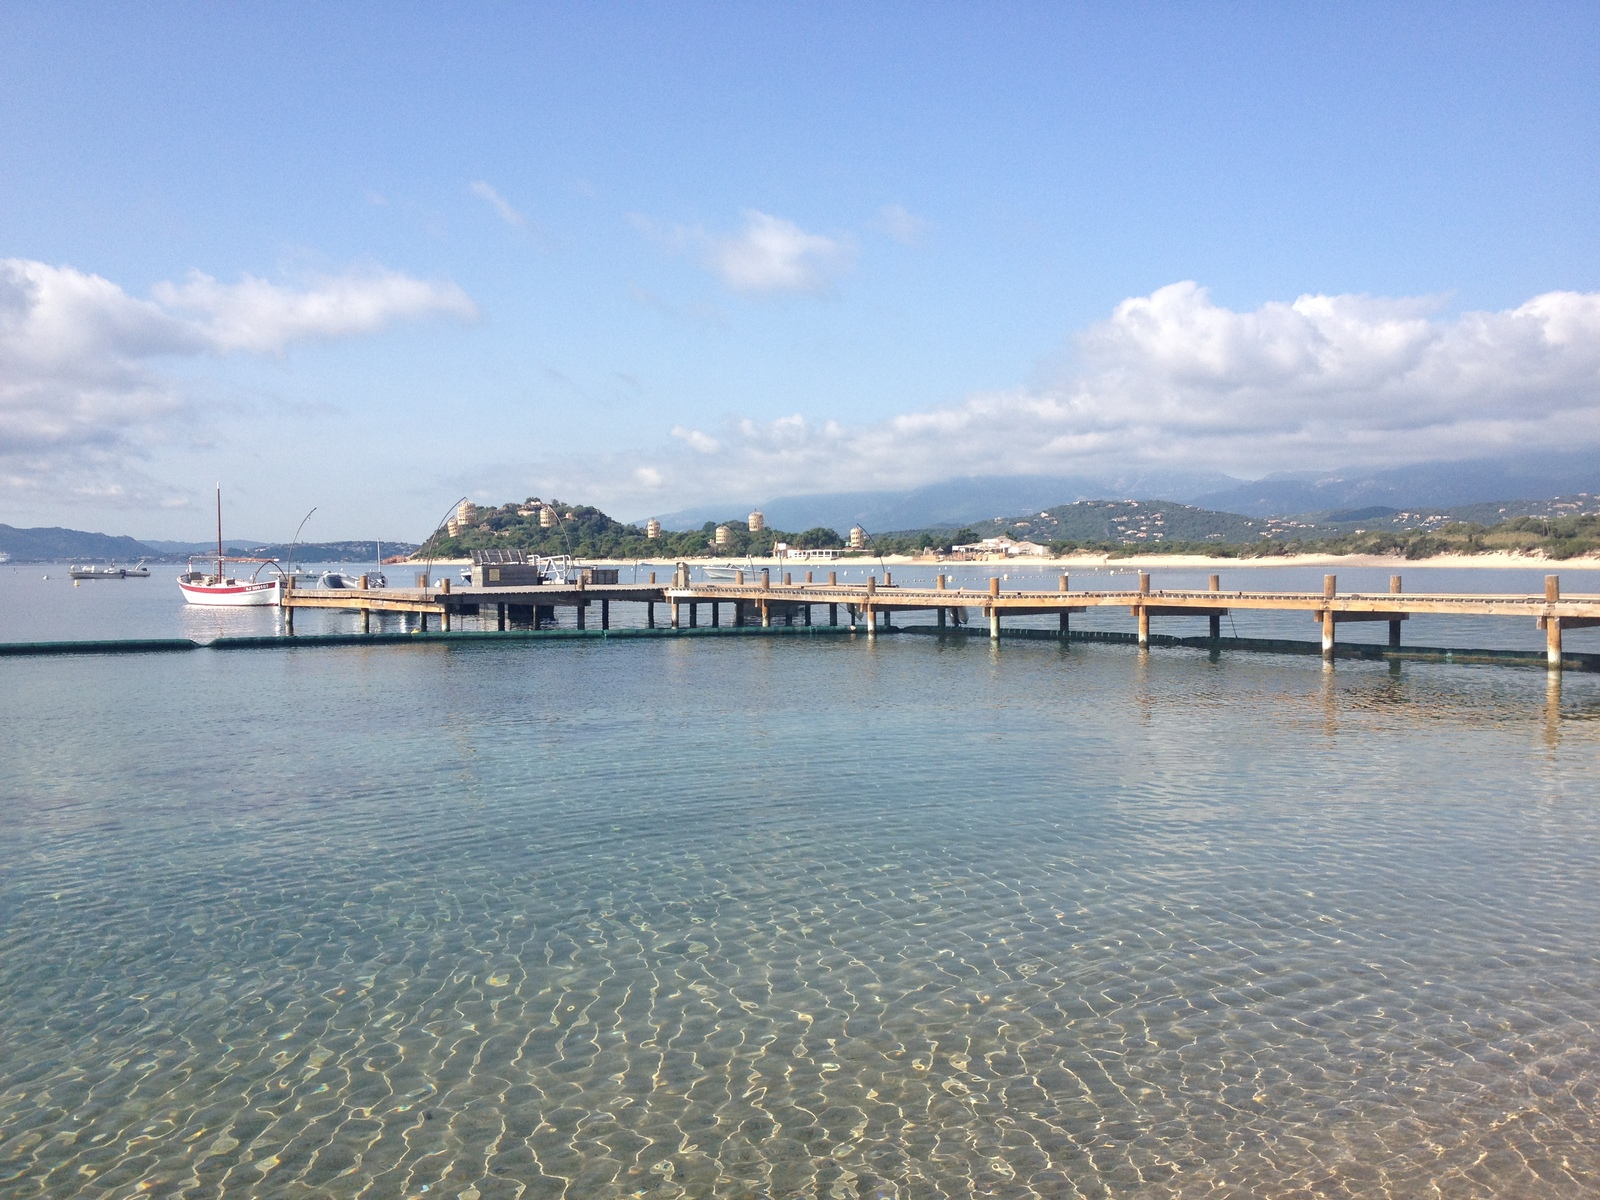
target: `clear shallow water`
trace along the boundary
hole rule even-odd
[[[0,665],[0,849],[0,1194],[51,1196],[1583,1196],[1600,1176],[1600,680],[1573,673],[1553,692],[1539,670],[1305,661],[1107,646],[846,639],[417,646],[7,661]]]
[[[205,642],[220,636],[281,633],[281,616],[277,609],[219,609],[184,605],[174,582],[177,566],[155,564],[149,580],[85,581],[75,588],[63,565],[13,564],[0,568],[0,641],[91,640],[101,638],[183,637]],[[1544,635],[1531,620],[1417,615],[1404,624],[1406,644],[1466,648],[1544,650]],[[1157,570],[1152,574],[1155,589],[1206,589],[1208,574],[1218,573],[1223,590],[1278,590],[1322,593],[1324,568],[1238,567],[1221,560],[1191,569]],[[1412,567],[1399,569],[1409,592],[1544,594],[1545,568],[1495,570]],[[1059,571],[1020,564],[952,564],[888,567],[897,584],[930,587],[937,572],[950,575],[950,585],[986,593],[991,576],[1001,575],[1003,588],[1056,589]],[[1320,640],[1320,630],[1307,613],[1239,612],[1223,619],[1224,636]],[[298,633],[360,632],[359,614],[332,610],[301,610],[296,618]],[[1137,590],[1138,571],[1128,568],[1071,571],[1075,590]],[[1561,575],[1564,594],[1600,594],[1600,569],[1561,562],[1548,569]],[[1389,568],[1337,569],[1340,591],[1389,592]],[[1126,609],[1090,611],[1072,618],[1074,629],[1134,631],[1135,622]],[[1153,632],[1195,637],[1207,632],[1206,618],[1162,618],[1153,620]],[[1341,642],[1386,642],[1386,623],[1343,624],[1337,633]],[[874,560],[855,560],[848,566],[836,566],[841,582],[861,584],[870,573],[882,580],[885,568]],[[646,624],[643,605],[620,603],[612,605],[611,623],[618,628]],[[1569,651],[1600,653],[1600,629],[1567,631]],[[621,567],[623,582],[647,582],[650,570],[669,580],[672,563]],[[415,617],[374,613],[374,630],[397,631],[415,628]],[[458,618],[457,629],[494,629],[494,616]],[[934,624],[932,612],[894,614],[900,625]],[[388,574],[396,586],[409,585],[417,570],[395,565]],[[1055,617],[1008,618],[1009,625],[1055,627]],[[559,609],[556,624],[571,627],[573,610]],[[817,566],[813,574],[826,581],[829,567]],[[804,579],[804,569],[790,569],[795,580]],[[346,569],[358,574],[363,564],[348,564]],[[598,615],[591,612],[590,627],[598,627]],[[436,565],[434,579],[448,572]]]

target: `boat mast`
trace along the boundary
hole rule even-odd
[[[224,581],[223,558],[222,525],[222,516],[220,494],[220,480],[216,486],[217,534],[217,576],[219,585]]]

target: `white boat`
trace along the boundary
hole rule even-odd
[[[177,578],[186,601],[191,604],[209,606],[272,606],[278,604],[281,593],[281,581],[275,577],[269,579],[230,577],[225,569],[229,563],[251,563],[269,564],[273,560],[232,558],[225,557],[217,560],[218,572],[203,572],[192,569]]]
[[[98,579],[146,578],[152,574],[142,558],[139,563],[128,567],[119,566],[114,563],[107,565],[90,564],[69,566],[69,575],[73,580]]]
[[[709,564],[695,567],[707,582],[734,582],[739,574],[743,574],[746,580],[754,580],[759,578],[759,568],[755,566],[753,559],[747,559],[746,564],[740,565],[730,561]]]
[[[215,556],[206,556],[198,561],[215,564],[211,572],[196,569],[196,558],[189,559],[188,570],[176,579],[186,602],[194,605],[238,607],[278,605],[281,595],[281,577],[259,578],[268,567],[281,575],[281,569],[274,559],[225,556],[222,543],[220,485],[217,490],[217,552]],[[248,576],[230,574],[229,564],[256,564],[255,571]]]
[[[369,571],[360,574],[338,571],[326,571],[320,576],[319,581],[322,587],[329,589],[359,589],[364,574],[369,589],[387,588],[386,576],[381,572]]]

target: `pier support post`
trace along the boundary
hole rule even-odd
[[[1148,607],[1142,603],[1134,605],[1137,617],[1137,643],[1141,649],[1147,649],[1149,645],[1149,614]],[[1139,595],[1148,596],[1151,592],[1151,576],[1145,572],[1139,572]]]
[[[760,603],[761,625],[764,628],[771,628],[771,616],[769,604],[764,598]]]
[[[1062,638],[1066,639],[1070,632],[1070,618],[1068,612],[1062,611],[1059,615],[1059,632]]]
[[[870,574],[867,581],[865,613],[868,639],[874,639],[876,634],[877,615],[873,605],[876,589],[876,577]]]
[[[838,607],[837,603],[831,603],[828,605],[829,615],[829,625],[836,627],[838,624]]]
[[[293,606],[288,606],[284,608],[284,614],[285,630],[286,634],[291,636],[295,633],[294,626],[294,614],[295,610]]]
[[[698,602],[694,601],[690,601],[688,605],[689,617],[688,624],[690,628],[698,628]]]
[[[1209,617],[1209,636],[1212,641],[1220,641],[1220,615],[1214,614]],[[1216,574],[1211,574],[1208,580],[1208,591],[1213,592],[1220,592],[1220,576]]]
[[[601,630],[609,630],[610,626],[609,615],[609,599],[603,599],[600,601],[601,611]]]
[[[1321,647],[1322,657],[1326,660],[1330,660],[1334,657],[1336,620],[1332,604],[1327,604],[1322,611],[1322,632]],[[1337,584],[1336,575],[1324,575],[1324,598],[1331,601],[1336,595]]]
[[[1401,645],[1401,632],[1402,622],[1398,620],[1390,620],[1388,624],[1388,644],[1390,648],[1398,649]],[[1390,593],[1399,595],[1402,591],[1402,575],[1393,575],[1390,581]]]
[[[803,616],[803,626],[809,628],[812,624],[812,607],[809,603],[802,606]]]
[[[1000,613],[998,605],[991,602],[989,607],[990,633],[991,640],[998,642],[1001,636]],[[993,598],[999,598],[999,581],[998,576],[990,579],[989,595]]]
[[[733,622],[735,627],[742,627],[746,624],[744,604],[743,600],[736,600],[733,602],[734,610],[734,620]]]
[[[828,579],[829,586],[837,586],[837,571],[829,571],[829,581]]]
[[[670,627],[674,629],[680,628],[680,604],[675,598],[670,605]]]
[[[761,570],[760,586],[763,591],[767,591],[771,589],[771,576],[769,567]]]
[[[714,629],[720,627],[720,602],[711,601],[711,624]]]
[[[580,630],[586,629],[586,616],[587,600],[579,599],[575,606],[575,620],[576,628]]]
[[[361,633],[366,634],[371,633],[371,610],[367,608],[361,609]]]
[[[656,627],[655,614],[655,601],[647,601],[647,627],[652,629]]]
[[[505,603],[497,603],[496,607],[497,611],[497,631],[504,632],[506,629],[507,612]]]
[[[937,626],[940,630],[946,628],[946,608],[942,606],[937,609]]]
[[[420,632],[427,633],[429,628],[428,623],[428,615],[425,611],[424,613],[419,614],[419,622],[418,627]]]
[[[1562,670],[1562,618],[1555,615],[1547,615],[1544,620],[1547,639],[1547,666],[1552,670]],[[1559,575],[1547,575],[1545,581],[1545,598],[1547,603],[1557,603],[1560,598]]]

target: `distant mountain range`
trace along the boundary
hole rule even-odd
[[[1280,474],[1249,482],[1215,472],[1132,472],[1102,476],[968,476],[904,491],[869,491],[781,497],[757,503],[702,506],[660,516],[664,527],[691,530],[710,520],[742,519],[752,508],[760,508],[770,526],[797,531],[821,525],[843,531],[856,524],[873,533],[905,529],[950,528],[1086,500],[1131,500],[1154,496],[1204,509],[1257,517],[1325,513],[1331,510],[1382,507],[1400,511],[1418,508],[1440,509],[1518,499],[1538,500],[1561,494],[1600,493],[1600,458],[1588,452],[1509,456],[1454,462],[1426,462],[1392,469]]]
[[[214,551],[215,543],[156,541],[141,542],[133,538],[56,527],[20,529],[0,523],[0,549],[17,562],[36,561],[133,562],[141,558],[174,561]],[[375,561],[378,546],[373,540],[304,543],[291,547],[296,563],[350,562],[355,563]],[[226,542],[225,549],[229,555],[267,557],[288,560],[291,548],[288,544]],[[418,548],[416,543],[383,542],[384,555],[410,554]]]
[[[706,521],[743,520],[752,509],[759,509],[770,526],[797,531],[823,525],[843,532],[857,523],[872,534],[895,529],[952,527],[1080,500],[1129,499],[1152,495],[1182,497],[1238,485],[1241,481],[1219,473],[1152,472],[1104,477],[1036,475],[961,477],[904,491],[870,491],[782,497],[757,503],[702,506],[660,516],[665,528],[683,530],[700,528]]]
[[[1278,475],[1180,497],[1198,506],[1259,516],[1310,513],[1334,509],[1377,506],[1405,509],[1420,507],[1450,508],[1516,499],[1541,499],[1563,494],[1600,494],[1600,456],[1583,452],[1511,456],[1452,462],[1430,462],[1383,470]]]
[[[903,491],[869,491],[781,497],[757,503],[702,506],[660,516],[667,529],[693,530],[710,521],[741,520],[758,507],[771,527],[796,532],[820,526],[843,532],[859,524],[871,534],[929,530],[1015,530],[1041,511],[1067,523],[1054,532],[1035,530],[1039,537],[1106,541],[1123,513],[1099,502],[1162,504],[1175,509],[1163,520],[1165,540],[1249,540],[1265,532],[1348,531],[1357,528],[1422,528],[1453,519],[1491,524],[1506,517],[1559,515],[1582,511],[1600,492],[1600,457],[1590,453],[1558,453],[1424,463],[1376,471],[1279,474],[1249,483],[1217,472],[1132,472],[1099,477],[1054,475],[966,476]],[[149,541],[60,528],[20,529],[0,524],[0,548],[16,561],[178,559],[210,550],[211,543]],[[294,546],[296,562],[366,562],[377,557],[373,541],[336,541]],[[288,544],[229,541],[229,553],[288,558]],[[385,554],[411,553],[416,544],[385,542]],[[1553,510],[1551,497],[1564,498],[1568,506]]]
[[[150,547],[130,537],[86,532],[57,527],[18,529],[0,523],[0,549],[16,561],[53,561],[75,558],[102,561],[111,560],[132,561],[142,557],[153,558],[159,556]]]
[[[1128,501],[1079,501],[1004,518],[962,524],[960,531],[975,540],[1005,535],[1020,541],[1098,543],[1213,542],[1232,544],[1252,542],[1265,537],[1287,539],[1378,531],[1430,531],[1454,522],[1473,522],[1488,526],[1519,516],[1552,518],[1600,514],[1600,495],[1571,495],[1536,501],[1502,501],[1444,509],[1430,507],[1402,510],[1381,506],[1274,517],[1253,517],[1156,499]],[[892,531],[888,537],[911,537],[923,532],[948,531],[949,526]]]

